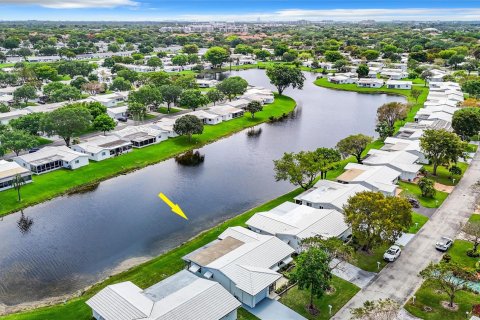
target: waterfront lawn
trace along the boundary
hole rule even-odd
[[[237,319],[240,320],[260,320],[259,318],[249,312],[245,309],[241,307],[237,310]]]
[[[415,293],[416,299],[414,305],[412,300],[408,301],[405,307],[406,310],[416,317],[427,320],[443,320],[447,319],[452,320],[459,320],[466,319],[466,311],[471,312],[472,305],[480,303],[480,295],[470,292],[462,291],[457,293],[455,301],[459,306],[459,310],[457,312],[449,311],[441,306],[441,301],[448,301],[448,296],[438,291],[428,281],[423,283],[419,290]],[[429,307],[433,310],[425,313],[424,307]]]
[[[414,234],[418,232],[422,227],[429,219],[429,218],[416,212],[413,212],[412,215],[412,226],[409,228],[408,233],[412,233]],[[415,223],[419,223],[418,224],[416,227]]]
[[[432,173],[433,171],[433,166],[431,165],[424,165],[424,167],[427,171],[427,177],[439,183],[444,185],[453,186],[457,184],[463,176],[464,172],[467,170],[468,166],[467,164],[462,162],[458,162],[457,165],[462,171],[463,172],[459,175],[454,175],[453,177],[446,167],[440,165],[437,169],[437,175],[434,176]],[[452,176],[455,180],[455,184],[453,181],[450,177]]]
[[[264,106],[263,111],[256,113],[255,120],[247,113],[244,117],[238,118],[212,126],[205,126],[203,134],[196,136],[190,142],[186,136],[172,138],[155,145],[136,150],[124,155],[99,162],[91,161],[89,165],[73,171],[63,169],[33,177],[33,183],[23,186],[21,190],[22,194],[22,202],[17,202],[15,189],[6,190],[0,193],[0,216],[16,211],[22,208],[42,202],[63,194],[74,192],[86,186],[94,184],[112,177],[157,163],[192,149],[197,148],[247,128],[269,121],[269,117],[279,117],[292,111],[295,106],[295,101],[289,97],[277,95],[274,103]]]
[[[378,272],[388,263],[383,259],[383,255],[390,246],[389,244],[385,244],[373,249],[372,252],[368,253],[360,250],[355,251],[353,255],[352,264],[366,271],[374,272]],[[380,269],[378,266],[377,262],[380,262]]]
[[[142,288],[146,288],[182,270],[184,266],[184,262],[181,258],[185,255],[199,248],[216,239],[227,227],[238,226],[245,226],[245,222],[257,212],[267,211],[287,201],[293,201],[293,198],[304,191],[300,188],[268,202],[226,221],[213,228],[201,233],[191,240],[173,249],[168,252],[138,266],[132,268],[117,275],[111,277],[87,290],[83,296],[67,301],[66,303],[2,317],[0,319],[5,320],[69,320],[73,319],[80,320],[91,320],[91,311],[85,303],[90,297],[103,288],[110,284],[126,281],[131,281]]]
[[[324,296],[319,299],[314,297],[314,304],[320,311],[318,315],[314,316],[308,313],[305,307],[309,304],[310,298],[310,290],[299,290],[297,286],[295,286],[289,290],[281,297],[280,302],[308,319],[330,319],[328,304],[332,306],[332,315],[339,311],[360,289],[353,284],[333,275],[332,284],[335,289],[334,293],[330,295],[325,294]]]
[[[409,195],[415,197],[419,201],[422,206],[429,208],[438,208],[448,196],[448,193],[443,192],[437,190],[435,198],[426,198],[422,196],[418,185],[409,182],[399,181],[398,185],[403,189],[402,194],[405,195]]]

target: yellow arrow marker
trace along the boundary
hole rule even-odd
[[[188,218],[184,213],[178,204],[175,204],[162,193],[161,194],[160,192],[158,196],[170,207],[173,212],[187,220],[188,220]]]

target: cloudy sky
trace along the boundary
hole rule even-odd
[[[106,0],[0,0],[0,20],[126,20],[130,21],[153,20],[183,20],[206,21],[216,20],[227,21],[255,21],[259,18],[263,21],[274,20],[278,21],[307,19],[312,20],[331,20],[354,21],[366,19],[374,19],[379,21],[398,20],[480,20],[480,0],[416,0],[341,0],[240,0]]]

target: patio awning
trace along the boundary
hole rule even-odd
[[[213,274],[209,271],[207,271],[204,275],[205,278],[209,279],[213,277]]]

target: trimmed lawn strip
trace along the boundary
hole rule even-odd
[[[34,177],[34,182],[22,187],[22,203],[17,202],[14,188],[0,193],[0,216],[17,211],[21,209],[53,198],[64,194],[74,192],[82,188],[125,173],[130,172],[163,161],[181,153],[198,148],[242,130],[268,121],[270,117],[279,117],[292,111],[295,107],[295,101],[289,97],[276,95],[275,102],[264,107],[263,111],[257,113],[255,119],[251,119],[251,115],[247,112],[244,117],[238,118],[212,126],[205,125],[203,134],[194,137],[190,143],[185,136],[169,139],[158,144],[135,150],[127,154],[99,162],[91,161],[89,165],[73,171],[63,169],[54,171],[46,174]]]
[[[463,176],[464,172],[468,169],[468,164],[462,162],[458,162],[456,165],[463,171],[460,175],[454,175],[453,177],[446,167],[440,165],[437,169],[437,175],[435,176],[432,174],[433,170],[433,166],[431,165],[424,165],[424,167],[427,171],[428,172],[427,177],[437,182],[445,185],[452,186],[456,185]],[[452,179],[450,179],[451,175],[455,180],[455,184]]]
[[[380,246],[373,249],[371,253],[367,253],[363,251],[359,250],[354,252],[352,264],[366,271],[374,272],[378,272],[388,263],[383,259],[383,255],[387,249],[392,245],[388,244],[385,244]],[[379,268],[377,262],[380,262],[380,266]]]
[[[85,303],[90,297],[106,286],[115,283],[126,281],[130,281],[142,288],[146,288],[180,271],[184,268],[183,256],[199,248],[216,239],[226,228],[234,226],[245,226],[245,222],[257,212],[267,211],[287,201],[293,201],[294,197],[304,191],[300,188],[250,210],[224,222],[200,234],[191,240],[175,248],[170,251],[131,269],[111,277],[87,290],[82,297],[75,298],[70,300],[64,304],[41,308],[21,313],[5,316],[0,318],[4,320],[48,320],[52,319],[59,320],[68,320],[72,319],[81,320],[91,320],[91,310]]]
[[[422,206],[429,208],[438,208],[448,196],[448,193],[443,192],[437,190],[435,198],[426,198],[421,195],[420,188],[415,184],[403,181],[399,181],[398,184],[402,190],[403,188],[402,194],[406,195],[410,195],[414,197],[419,201]]]
[[[356,293],[360,291],[360,288],[349,282],[335,276],[333,276],[332,283],[333,287],[336,289],[334,293],[330,295],[325,295],[319,299],[314,297],[314,304],[320,311],[318,315],[314,316],[307,312],[306,307],[310,300],[310,290],[299,290],[297,286],[295,286],[289,290],[281,297],[280,302],[308,319],[315,319],[313,320],[322,319],[330,319],[329,310],[328,305],[332,305],[332,315],[339,311]]]
[[[171,107],[170,109],[170,113],[168,113],[168,108],[166,107],[159,107],[157,111],[158,112],[164,114],[173,114],[181,111],[182,110]]]
[[[413,212],[412,215],[412,226],[409,228],[408,233],[416,234],[429,219],[429,218],[416,212]],[[415,223],[418,223],[418,226],[415,225]]]
[[[466,152],[471,153],[475,153],[477,151],[478,147],[478,145],[474,144],[468,144],[467,147]]]

